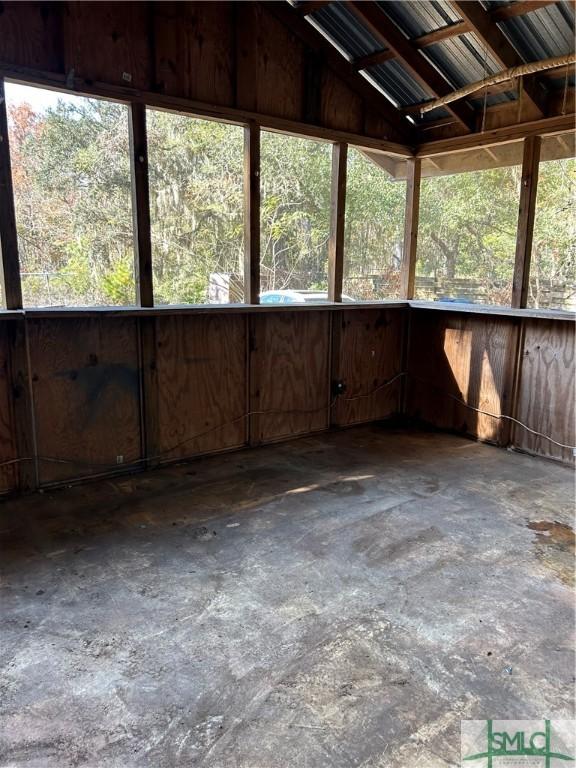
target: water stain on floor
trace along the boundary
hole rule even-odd
[[[573,528],[567,524],[556,521],[532,521],[526,526],[536,532],[535,542],[537,546],[537,555],[542,564],[553,572],[565,584],[571,586],[575,583],[574,560],[574,555],[576,547],[576,536]]]

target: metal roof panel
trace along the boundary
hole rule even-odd
[[[380,41],[375,38],[343,3],[336,2],[315,11],[311,17],[322,29],[332,39],[353,59],[365,56],[385,48]]]

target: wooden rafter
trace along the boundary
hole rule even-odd
[[[470,31],[469,25],[463,21],[459,21],[413,39],[410,41],[415,48],[422,49],[434,44],[450,38]],[[396,58],[396,54],[391,49],[383,49],[362,57],[357,58],[354,63],[357,69],[361,70],[374,65]]]
[[[558,1],[556,0],[517,0],[517,2],[504,6],[493,9],[490,13],[491,20],[494,22],[504,21],[511,18],[528,14],[533,11],[553,5]]]
[[[472,134],[445,139],[420,143],[415,156],[422,158],[426,158],[474,148],[486,147],[518,140],[535,135],[543,136],[569,132],[574,130],[574,114],[569,114],[550,117],[487,130],[480,134]]]
[[[402,137],[410,140],[413,128],[403,115],[361,75],[357,72],[352,63],[346,60],[327,39],[302,17],[300,13],[286,2],[272,2],[266,4],[266,10],[273,14],[307,45],[321,53],[324,61],[346,84],[378,111],[390,126]]]
[[[456,10],[470,25],[476,35],[503,69],[509,69],[523,64],[524,62],[505,36],[497,26],[490,15],[477,0],[451,0],[451,4]],[[544,94],[540,95],[538,82],[533,80],[525,83],[523,96],[537,111],[541,117],[544,113],[541,104]]]
[[[359,2],[352,0],[346,5],[370,31],[375,36],[386,46],[393,51],[416,80],[427,90],[431,92],[436,96],[444,96],[452,91],[451,86],[400,31],[378,6],[372,2]],[[470,132],[473,128],[474,118],[472,110],[462,103],[457,103],[447,107],[457,120]]]

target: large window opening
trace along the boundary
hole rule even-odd
[[[330,224],[331,144],[317,141],[263,131],[261,135],[261,303],[295,303],[307,301],[326,301],[328,286],[328,255]]]
[[[152,251],[155,304],[224,304],[243,302],[243,127],[162,111],[147,109],[147,118]]]
[[[355,300],[379,300],[399,297],[400,287],[400,273],[403,251],[406,186],[405,177],[406,163],[381,154],[367,153],[350,147],[348,153],[345,227],[343,294]]]
[[[120,104],[6,82],[6,92],[12,172],[23,299],[24,307],[56,306],[133,305],[136,300],[132,222],[128,108]]]
[[[447,156],[445,166],[442,158],[435,158],[424,167],[421,185],[416,278],[416,298],[500,305],[510,305],[515,257],[519,199],[521,179],[521,145],[515,145],[512,156],[507,148],[506,155],[500,158],[494,151],[475,150],[475,154]],[[456,172],[469,166],[477,168],[464,172]],[[511,164],[511,157],[520,159],[518,164]],[[490,167],[500,163],[507,163],[500,167]]]
[[[546,308],[576,310],[576,159],[569,157],[546,160],[554,152],[564,155],[574,152],[574,135],[551,137],[543,141],[537,192],[528,298],[528,306],[534,308]]]

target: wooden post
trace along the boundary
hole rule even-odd
[[[415,291],[415,277],[416,267],[420,193],[421,171],[421,160],[417,158],[409,158],[407,162],[407,181],[406,196],[404,242],[400,281],[400,298],[413,299]]]
[[[331,210],[329,254],[328,297],[329,301],[342,302],[343,265],[344,255],[344,235],[347,165],[347,143],[338,143],[333,145],[332,156],[331,199]]]
[[[244,303],[259,304],[260,284],[260,127],[254,123],[251,123],[244,128]]]
[[[21,309],[23,305],[21,285],[13,191],[11,169],[4,79],[0,77],[0,242],[1,260],[0,271],[4,278],[0,281],[3,285],[7,309]]]
[[[149,198],[148,159],[146,123],[146,109],[143,103],[131,103],[130,108],[130,138],[132,193],[132,205],[135,253],[135,261],[137,300],[138,305],[145,307],[154,307],[152,264],[151,232]]]
[[[526,308],[528,292],[535,210],[538,180],[538,176],[541,140],[541,136],[531,136],[524,139],[522,174],[514,271],[512,291],[512,307],[519,308]]]

